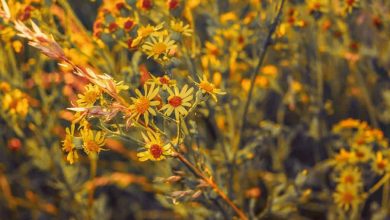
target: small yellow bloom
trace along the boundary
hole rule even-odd
[[[141,26],[137,31],[137,36],[133,41],[131,47],[135,47],[137,46],[144,40],[148,37],[151,36],[153,36],[159,33],[159,29],[160,31],[163,27],[163,23],[160,24],[156,26],[149,25],[145,26]]]
[[[361,198],[359,197],[359,193],[357,187],[352,187],[348,185],[339,184],[336,188],[336,190],[333,194],[334,201],[337,205],[337,206],[345,211],[347,211],[351,209],[356,209],[361,202]]]
[[[146,135],[142,132],[142,136],[145,142],[144,149],[145,147],[145,151],[137,153],[137,157],[138,156],[140,161],[152,160],[153,161],[159,161],[167,158],[165,157],[170,155],[174,152],[170,143],[166,144],[164,144],[161,140],[160,135],[156,133],[147,131]]]
[[[135,91],[138,97],[139,98],[135,98],[131,97],[133,104],[129,107],[130,113],[130,118],[134,118],[137,122],[139,118],[142,114],[143,115],[145,122],[147,126],[149,122],[149,113],[155,116],[157,112],[152,108],[160,104],[160,102],[156,100],[153,101],[158,94],[159,90],[160,89],[154,85],[156,84],[152,84],[149,88],[145,83],[144,88],[145,95],[143,95],[137,88]]]
[[[352,153],[345,150],[346,149],[341,149],[339,153],[335,155],[334,159],[333,160],[336,167],[342,167],[350,163],[352,157]]]
[[[187,108],[191,107],[191,101],[193,98],[193,91],[194,89],[192,87],[188,89],[188,85],[184,85],[184,86],[179,93],[179,89],[175,86],[173,92],[172,89],[168,88],[169,97],[168,98],[168,103],[164,105],[161,109],[162,110],[166,110],[165,114],[169,116],[174,112],[176,120],[179,120],[180,116],[184,116],[188,114]]]
[[[88,84],[85,88],[85,90],[83,94],[78,94],[78,100],[76,101],[79,107],[89,107],[93,106],[96,101],[101,97],[102,93],[101,89],[97,86],[96,85]]]
[[[357,167],[347,167],[341,171],[340,175],[336,180],[339,184],[351,186],[362,186],[361,172],[360,171]]]
[[[374,156],[372,151],[370,147],[366,145],[358,145],[360,146],[353,147],[351,161],[353,163],[364,163],[373,158]]]
[[[105,143],[105,135],[100,131],[95,132],[86,127],[84,127],[80,132],[83,142],[83,147],[84,151],[88,154],[93,153],[99,153],[101,149],[102,145],[103,147]]]
[[[74,134],[75,126],[73,123],[70,128],[66,128],[66,136],[63,142],[62,147],[63,145],[62,150],[63,150],[67,153],[67,157],[66,158],[69,163],[72,164],[79,159],[78,154],[75,148],[74,139]]]
[[[172,20],[170,23],[170,26],[173,31],[178,33],[184,36],[191,36],[192,32],[193,32],[189,25],[187,23],[186,25],[182,22],[184,21],[176,21]]]
[[[155,60],[164,61],[168,60],[168,56],[170,52],[174,50],[176,48],[175,41],[172,40],[171,41],[169,37],[165,37],[161,35],[157,37],[152,36],[150,41],[146,42],[142,47],[142,48],[148,56],[148,58],[153,57]]]
[[[201,77],[201,79],[199,83],[195,82],[196,85],[201,89],[202,93],[206,93],[209,94],[217,103],[217,96],[215,95],[222,95],[227,94],[220,89],[215,88],[215,85],[207,80],[207,78],[204,74],[202,79]]]
[[[390,164],[388,159],[383,157],[383,156],[382,152],[377,152],[376,155],[376,157],[372,164],[372,169],[377,173],[380,175],[381,175],[386,172],[389,172],[390,170]]]
[[[157,77],[152,76],[152,79],[147,81],[147,84],[155,84],[159,86],[164,90],[165,90],[169,87],[175,86],[176,84],[176,80],[174,80],[170,79],[167,75],[163,75],[165,76]]]
[[[18,89],[15,89],[11,91],[4,94],[2,101],[2,108],[7,112],[13,117],[17,117],[18,116],[22,118],[23,118],[27,115],[29,107],[27,96],[23,92]]]

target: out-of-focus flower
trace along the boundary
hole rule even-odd
[[[343,210],[347,211],[351,209],[356,209],[360,203],[361,202],[361,198],[359,197],[359,193],[357,187],[352,187],[348,185],[339,184],[336,189],[336,190],[333,195],[334,201],[338,207],[342,209]]]
[[[73,123],[70,128],[66,128],[66,134],[65,138],[62,142],[62,149],[67,153],[67,157],[66,158],[69,163],[72,164],[76,161],[77,161],[79,157],[77,151],[75,147],[74,140],[74,136],[75,126]]]
[[[166,75],[160,77],[156,77],[152,76],[152,79],[147,81],[147,84],[155,84],[159,86],[164,90],[168,89],[168,88],[176,85],[176,80],[174,80],[170,79],[170,77]]]
[[[137,31],[137,36],[133,41],[131,45],[131,47],[134,47],[138,45],[144,40],[148,37],[151,36],[155,35],[159,35],[159,29],[160,31],[163,27],[163,23],[160,24],[156,26],[153,26],[149,24],[145,26],[141,26]]]
[[[361,172],[360,171],[357,167],[348,167],[344,169],[343,169],[340,174],[339,177],[336,178],[336,181],[340,184],[354,187],[357,186],[362,186]]]
[[[11,115],[11,116],[16,117],[24,118],[27,114],[29,109],[29,105],[27,97],[23,92],[18,89],[15,89],[11,91],[4,94],[2,101],[2,108]]]
[[[214,100],[217,102],[217,95],[223,95],[227,93],[221,90],[222,89],[217,89],[214,84],[208,81],[206,76],[204,74],[202,79],[201,77],[199,84],[198,82],[195,82],[196,85],[201,89],[202,93],[206,93],[210,95],[213,99]]]
[[[390,164],[388,159],[386,158],[384,158],[384,156],[382,152],[378,152],[376,153],[376,157],[375,159],[372,163],[372,167],[373,171],[374,171],[380,175],[384,174],[385,172],[389,172],[390,170]]]
[[[170,28],[175,32],[180,34],[184,36],[191,36],[192,32],[193,32],[189,25],[187,24],[185,25],[183,21],[178,21],[172,20],[170,23]]]

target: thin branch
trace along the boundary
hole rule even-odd
[[[242,135],[247,123],[247,116],[250,104],[252,99],[255,81],[261,66],[262,66],[266,54],[269,46],[271,42],[272,36],[276,29],[280,21],[285,0],[281,0],[281,3],[277,13],[277,15],[270,28],[267,36],[262,45],[260,52],[260,56],[257,64],[252,74],[250,85],[250,87],[242,116],[242,123],[240,127],[239,134],[238,149],[242,148]]]
[[[213,188],[216,193],[232,208],[239,217],[239,218],[243,220],[247,220],[248,218],[243,211],[234,204],[227,196],[217,185],[212,179],[207,177],[197,168],[181,154],[176,152],[174,155],[177,158],[196,176],[203,180],[204,181],[212,188]]]

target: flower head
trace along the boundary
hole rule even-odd
[[[188,24],[185,25],[183,21],[178,21],[172,20],[170,23],[170,28],[175,32],[180,34],[184,36],[191,36],[192,32],[192,30]]]
[[[145,151],[141,152],[140,152],[136,155],[138,156],[140,161],[152,160],[153,161],[159,161],[165,159],[166,157],[171,155],[173,151],[170,143],[166,144],[164,144],[161,140],[160,135],[157,133],[147,131],[146,135],[142,132],[142,136],[145,142],[144,149],[145,147]]]
[[[203,93],[207,93],[208,94],[216,101],[217,101],[217,96],[215,95],[223,95],[227,93],[225,91],[224,93],[221,89],[217,89],[214,84],[208,81],[206,77],[207,76],[203,76],[199,83],[195,82],[198,87],[200,88]]]
[[[336,189],[336,190],[333,194],[334,201],[337,205],[340,208],[346,211],[348,211],[350,208],[355,209],[357,208],[361,201],[361,199],[359,196],[357,187],[352,187],[348,185],[339,184]]]
[[[23,92],[18,89],[15,89],[11,91],[6,93],[5,94],[2,98],[2,108],[7,112],[13,117],[18,117],[23,118],[27,115],[29,107],[28,100],[26,96]]]
[[[152,36],[150,41],[146,42],[142,47],[142,48],[146,53],[148,56],[148,58],[152,57],[156,60],[165,61],[168,59],[168,54],[176,48],[175,42],[168,37],[163,38],[165,37],[161,35],[157,37]]]
[[[149,25],[145,26],[141,26],[137,31],[137,36],[132,42],[131,47],[134,47],[138,45],[149,36],[158,35],[160,29],[162,29],[163,25],[163,23],[160,24],[156,26]]]
[[[89,107],[93,106],[96,101],[98,100],[102,93],[102,91],[98,86],[90,84],[88,84],[85,88],[85,89],[84,93],[80,94],[78,94],[78,100],[76,101],[79,107]]]
[[[155,109],[154,111],[153,107],[159,105],[160,101],[154,100],[157,95],[160,89],[153,84],[149,87],[148,87],[145,83],[144,88],[145,95],[143,95],[137,88],[135,91],[138,97],[139,98],[131,98],[133,102],[129,109],[130,111],[130,118],[135,118],[133,119],[138,120],[141,115],[143,115],[146,125],[148,124],[149,120],[149,113],[155,116],[156,114]]]
[[[74,139],[74,134],[75,126],[73,123],[70,128],[66,128],[66,134],[65,138],[62,142],[62,150],[63,150],[67,153],[67,157],[66,158],[69,163],[72,164],[79,159],[78,154],[75,148]]]
[[[102,146],[104,146],[105,142],[105,134],[104,136],[103,132],[99,131],[94,132],[94,131],[89,129],[88,127],[84,127],[80,132],[83,142],[83,147],[84,151],[88,154],[93,153],[99,153],[100,151]]]
[[[165,90],[169,87],[175,86],[176,84],[176,80],[172,80],[171,78],[166,75],[164,75],[160,77],[156,77],[152,76],[152,79],[148,81],[147,80],[147,84],[155,84],[159,86],[164,90]]]
[[[169,87],[167,90],[169,94],[168,101],[168,103],[164,105],[161,109],[162,110],[166,110],[165,114],[169,116],[174,112],[176,120],[179,120],[180,116],[184,116],[188,114],[187,108],[191,107],[191,102],[190,102],[193,98],[193,91],[194,89],[192,87],[188,89],[188,85],[184,85],[180,92],[179,89],[175,86],[173,92]]]
[[[386,172],[390,171],[390,164],[388,159],[384,157],[382,152],[377,152],[376,155],[376,157],[372,164],[372,169],[377,173],[381,175],[382,174]]]
[[[356,167],[347,167],[341,171],[340,176],[336,179],[339,184],[341,184],[351,186],[361,186],[362,184],[361,174],[360,170]]]

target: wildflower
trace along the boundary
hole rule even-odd
[[[83,142],[83,147],[84,151],[88,154],[93,153],[99,153],[101,149],[102,145],[103,147],[105,143],[105,135],[100,131],[95,132],[91,130],[87,127],[84,127],[80,132]]]
[[[363,163],[364,163],[373,158],[373,154],[372,151],[369,146],[365,145],[361,145],[357,147],[355,147],[353,148],[352,153],[351,162],[354,163],[358,162]]]
[[[388,159],[385,159],[383,156],[382,152],[377,152],[376,155],[376,157],[372,164],[372,169],[377,173],[381,175],[385,172],[388,172],[390,169],[390,165]]]
[[[168,37],[163,38],[165,37],[163,36],[161,35],[157,37],[151,37],[151,41],[146,42],[142,47],[143,50],[148,54],[148,58],[152,57],[157,60],[163,60],[163,61],[168,59],[167,55],[173,50],[175,49],[175,42]]]
[[[202,78],[199,83],[194,83],[201,89],[202,93],[206,93],[209,94],[217,103],[217,99],[216,95],[222,95],[227,94],[220,89],[215,88],[215,85],[207,80],[206,76],[203,76],[203,80]]]
[[[131,47],[134,47],[138,45],[145,39],[150,36],[155,34],[158,33],[159,30],[162,29],[163,25],[163,23],[160,24],[156,26],[149,25],[140,27],[137,31],[137,36],[133,41]]]
[[[138,156],[140,161],[152,160],[153,161],[158,161],[162,160],[166,158],[166,156],[170,156],[173,152],[172,148],[170,143],[164,145],[164,144],[161,140],[160,135],[156,133],[148,131],[146,136],[143,132],[142,136],[145,142],[144,148],[146,149],[145,151],[137,153],[137,157]]]
[[[159,87],[155,87],[155,84],[153,84],[148,88],[146,84],[145,83],[144,88],[145,95],[143,95],[137,88],[135,91],[138,97],[139,98],[131,98],[133,102],[133,103],[130,107],[130,118],[135,118],[135,120],[138,120],[141,115],[143,115],[146,125],[148,124],[149,120],[149,113],[155,116],[156,114],[155,109],[154,111],[153,106],[156,106],[160,104],[160,102],[155,100],[154,102],[153,100],[157,95],[159,91]]]
[[[152,75],[152,79],[147,81],[148,84],[155,84],[159,86],[164,90],[167,90],[168,87],[175,86],[176,84],[176,80],[173,80],[168,77],[170,76],[164,75],[160,77],[153,77]]]
[[[12,116],[16,117],[17,116],[23,118],[27,115],[29,107],[28,101],[25,94],[23,93],[18,89],[15,89],[5,94],[2,100],[2,108],[6,111]]]
[[[339,184],[351,186],[361,186],[362,184],[361,173],[357,167],[347,167],[341,171],[340,176],[336,179]]]
[[[62,150],[63,150],[67,153],[67,157],[66,158],[69,163],[72,164],[79,159],[78,154],[75,148],[74,139],[74,134],[75,126],[73,123],[70,128],[66,128],[66,136],[63,142],[62,146],[63,146]]]
[[[341,149],[341,151],[336,155],[335,156],[333,160],[336,167],[342,167],[349,163],[351,159],[352,155],[351,152],[346,151],[345,149]]]
[[[188,89],[188,85],[184,85],[184,86],[179,93],[179,89],[175,86],[173,92],[169,87],[167,90],[170,96],[168,98],[168,103],[164,105],[161,109],[162,110],[166,110],[165,114],[169,116],[174,112],[176,120],[180,120],[179,119],[180,116],[184,116],[188,114],[188,112],[185,107],[191,107],[191,103],[190,102],[193,98],[193,88]]]
[[[98,100],[102,93],[101,89],[97,86],[96,85],[88,84],[85,89],[84,93],[82,94],[78,94],[78,100],[76,101],[79,107],[89,107],[93,106],[96,101]]]
[[[183,21],[176,21],[172,20],[170,23],[170,26],[173,31],[178,33],[184,36],[191,36],[192,32],[192,30],[188,24],[185,25]]]
[[[345,10],[347,13],[351,13],[353,9],[358,7],[359,1],[360,0],[344,0],[344,6]]]
[[[352,208],[352,209],[356,209],[360,203],[361,199],[358,194],[358,190],[357,187],[353,187],[346,185],[340,184],[336,187],[336,190],[333,194],[334,201],[338,207],[344,210],[345,211],[347,211]]]

